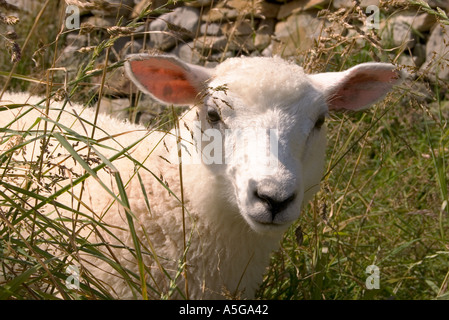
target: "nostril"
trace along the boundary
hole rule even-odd
[[[275,216],[275,215],[280,212],[284,210],[295,198],[297,194],[294,193],[287,197],[282,199],[276,198],[275,197],[262,192],[256,190],[254,194],[256,198],[257,198],[264,202],[268,207],[271,212],[273,220]]]
[[[261,192],[257,191],[254,192],[255,197],[264,202],[271,207],[274,202],[275,202],[273,198]]]

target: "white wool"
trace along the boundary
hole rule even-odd
[[[187,238],[192,243],[187,253],[189,298],[225,298],[224,294],[238,294],[241,289],[245,296],[252,296],[268,263],[269,253],[279,245],[280,233],[273,236],[257,234],[246,225],[234,207],[229,207],[226,194],[219,194],[221,178],[212,176],[209,171],[197,164],[183,171],[185,197]],[[95,138],[100,139],[108,135],[115,136],[116,143],[108,139],[101,142],[115,150],[97,147],[104,156],[111,157],[123,148],[145,136],[144,140],[131,150],[130,154],[133,159],[143,162],[147,170],[139,170],[151,207],[151,214],[147,209],[140,181],[134,174],[135,164],[124,156],[113,163],[127,186],[127,193],[136,222],[137,232],[144,245],[151,242],[166,271],[174,278],[182,260],[184,237],[182,231],[183,220],[180,202],[161,185],[149,171],[161,178],[180,199],[179,169],[177,164],[168,164],[166,159],[175,158],[166,151],[177,151],[173,137],[166,137],[165,143],[159,143],[165,134],[158,132],[149,132],[144,127],[120,121],[100,113]],[[86,180],[83,201],[86,207],[94,210],[95,218],[114,226],[111,231],[130,248],[134,247],[128,228],[124,210],[92,177]],[[133,298],[133,291],[106,262],[84,256],[89,262],[83,265],[106,285],[117,298]],[[78,105],[67,105],[60,122],[83,135],[90,136],[92,127],[85,123],[82,127],[74,113],[93,122],[95,112]],[[145,265],[153,274],[147,279],[151,286],[158,288],[167,295],[170,282],[147,251],[144,257]],[[2,100],[2,106],[10,102],[35,104],[43,99],[23,93],[7,93]],[[138,274],[135,258],[126,250],[114,249],[115,253],[123,266]],[[33,110],[9,128],[15,130],[28,129],[42,113]],[[31,107],[26,107],[2,112],[0,121],[3,127]],[[71,194],[80,195],[79,185],[69,192],[64,194],[56,200],[76,209],[77,201],[71,198]],[[100,169],[98,176],[106,186],[118,194],[114,179],[109,172]],[[53,140],[53,155],[62,154],[52,162],[64,159],[69,153]],[[62,102],[52,102],[49,118],[56,120]],[[62,164],[72,166],[72,171],[80,174],[85,173],[81,166],[69,158]],[[31,153],[32,147],[28,144],[26,157],[35,160],[38,153]],[[104,233],[103,237],[110,244],[119,244],[112,236]],[[182,274],[177,281],[180,289],[184,290]],[[71,217],[71,213],[59,209],[59,214]],[[103,241],[91,236],[90,241],[94,243]],[[60,186],[70,184],[71,180],[67,178]],[[236,212],[232,215],[224,215],[222,211]],[[249,263],[255,266],[245,271]],[[180,298],[176,291],[172,298]],[[79,154],[87,154],[84,148]],[[23,155],[14,155],[19,160]],[[195,114],[190,111],[187,118]],[[51,205],[46,210],[54,210]],[[150,292],[150,297],[158,298]],[[40,107],[45,108],[45,101]],[[89,215],[91,210],[84,210]]]
[[[266,57],[243,57],[228,59],[216,67],[213,82],[219,84],[226,84],[230,92],[235,96],[241,98],[246,105],[253,106],[265,106],[269,108],[280,101],[285,105],[290,105],[292,101],[297,100],[306,90],[310,90],[310,85],[302,68],[296,64],[287,61],[279,57],[268,58]]]
[[[324,166],[326,131],[321,121],[328,110],[328,103],[338,100],[335,109],[356,110],[382,97],[398,80],[393,66],[388,64],[367,64],[352,68],[346,72],[331,74],[305,75],[301,67],[278,58],[239,58],[229,59],[212,70],[186,64],[172,57],[140,54],[133,57],[139,64],[151,60],[149,72],[158,66],[171,68],[169,73],[157,72],[152,79],[157,82],[157,74],[163,74],[165,79],[174,74],[174,82],[166,81],[168,88],[190,79],[194,88],[205,80],[207,87],[203,103],[183,115],[180,125],[184,145],[195,145],[202,137],[191,137],[197,119],[201,124],[200,130],[213,129],[223,133],[230,129],[235,129],[225,138],[232,142],[241,137],[239,129],[251,127],[277,131],[278,162],[274,169],[263,163],[253,164],[245,159],[259,158],[259,154],[235,147],[236,158],[225,166],[182,163],[183,194],[181,193],[180,168],[176,161],[178,154],[177,141],[174,130],[168,133],[149,131],[140,126],[118,121],[106,115],[99,115],[95,137],[99,144],[95,144],[89,156],[93,156],[98,152],[108,159],[142,138],[127,154],[113,161],[113,170],[118,171],[125,185],[138,236],[144,249],[143,257],[147,272],[146,278],[149,285],[157,289],[162,296],[166,296],[172,283],[176,283],[180,291],[184,292],[186,276],[190,299],[237,296],[253,298],[269,260],[270,253],[278,247],[282,234],[290,224],[298,218],[302,206],[318,189]],[[122,266],[139,275],[136,258],[126,249],[135,247],[128,228],[125,210],[104,188],[118,195],[118,190],[113,172],[101,169],[97,174],[103,186],[93,177],[85,180],[81,211],[110,225],[113,235],[103,231],[100,238],[90,233],[91,227],[87,224],[80,233],[88,235],[92,243],[106,243],[114,246],[102,251],[111,250]],[[5,94],[2,104],[27,102],[32,106],[2,111],[0,121],[3,127],[12,122],[10,130],[27,130],[43,113],[45,101],[38,110],[34,105],[42,99],[24,94]],[[117,298],[131,298],[141,293],[132,290],[117,271],[104,261],[83,255],[84,267],[91,271]],[[71,184],[75,176],[84,173],[84,169],[71,159],[66,149],[53,140],[50,146],[51,159],[43,168],[53,173],[66,168],[50,166],[55,163],[71,166],[66,179],[58,182],[53,187],[58,189]],[[58,122],[80,135],[91,137],[92,125],[85,122],[82,126],[77,115],[94,123],[94,112],[78,106],[67,105]],[[62,195],[56,201],[77,209],[81,184]],[[15,160],[36,160],[40,150],[38,141],[33,153],[32,145],[27,145],[27,154],[13,154]],[[158,86],[138,83],[139,87],[149,92],[159,92],[158,100],[173,98]],[[52,101],[49,118],[57,121],[63,104]],[[190,244],[186,254],[186,273],[178,274],[185,252],[184,243]],[[208,117],[208,111],[219,108],[220,120],[215,123]],[[75,147],[81,156],[86,157],[88,149],[80,145]],[[137,77],[131,76],[132,81],[145,80],[146,74],[137,72]],[[186,90],[177,92],[181,97],[184,92],[191,100],[191,86]],[[58,213],[70,218],[73,212],[60,209]],[[15,122],[13,120],[31,108],[36,108]],[[9,181],[20,185],[26,178]],[[150,290],[150,298],[162,297]],[[183,297],[176,290],[171,298]],[[6,130],[0,135],[2,139],[10,133]],[[266,168],[274,170],[268,174],[262,174]],[[48,205],[46,213],[55,209]],[[66,132],[57,127],[55,132]],[[353,96],[363,98],[354,101]],[[184,205],[179,201],[184,196]]]

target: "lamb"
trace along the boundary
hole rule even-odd
[[[301,208],[319,189],[325,163],[326,131],[325,118],[329,112],[344,110],[354,111],[363,109],[380,99],[400,82],[400,75],[390,63],[363,63],[345,71],[308,75],[300,66],[277,57],[248,57],[230,58],[212,69],[186,63],[172,56],[137,54],[128,57],[125,65],[127,74],[140,90],[166,105],[192,105],[180,118],[179,122],[171,132],[149,131],[140,126],[119,121],[104,115],[98,115],[95,139],[84,139],[87,146],[77,146],[80,157],[63,163],[73,165],[66,180],[58,182],[55,187],[69,186],[70,192],[63,193],[40,210],[70,217],[80,211],[110,225],[112,233],[95,230],[86,225],[81,230],[92,243],[105,243],[123,267],[139,275],[153,290],[146,293],[151,298],[222,299],[228,297],[253,297],[269,261],[270,253],[278,248],[283,233],[299,217]],[[73,155],[63,142],[68,140],[71,133],[91,137],[95,113],[79,106],[69,106],[53,101],[49,113],[37,106],[40,98],[10,93],[3,97],[2,105],[27,102],[29,106],[2,111],[1,123],[4,128],[2,140],[7,138],[7,132],[26,132],[40,117],[49,127],[55,124],[56,140],[51,148],[52,164]],[[120,299],[147,297],[144,293],[124,280],[121,272],[110,263],[82,255],[83,268],[96,275],[102,285]],[[88,153],[102,161],[109,159],[105,168],[90,172],[90,176],[81,184],[70,185],[87,170],[80,163],[82,158],[88,163]],[[130,216],[141,245],[144,270],[139,269],[138,257],[135,240],[130,234]],[[117,172],[124,183],[128,201],[119,201],[112,195],[119,194]],[[13,155],[33,160],[32,151],[24,155]],[[48,170],[63,170],[56,167]],[[5,190],[5,182],[0,187]]]

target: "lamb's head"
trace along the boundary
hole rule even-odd
[[[230,58],[213,69],[208,69],[184,63],[173,57],[165,56],[131,55],[126,64],[127,73],[140,89],[165,104],[196,104],[198,125],[196,140],[201,146],[203,165],[207,165],[212,174],[219,176],[227,189],[229,202],[236,206],[239,212],[251,228],[257,232],[280,232],[298,218],[303,202],[318,190],[324,167],[326,140],[325,118],[330,110],[361,110],[386,94],[399,80],[399,76],[392,65],[380,63],[365,63],[342,72],[308,75],[297,65],[278,58]]]

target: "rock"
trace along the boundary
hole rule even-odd
[[[257,9],[257,13],[265,19],[272,19],[277,17],[280,9],[281,5],[264,1],[258,3],[259,5]]]
[[[203,35],[209,35],[218,36],[222,35],[222,30],[219,24],[217,23],[203,23],[200,28],[200,34]]]
[[[95,6],[95,4],[85,0],[65,0],[65,4],[68,6],[72,5],[76,6],[79,10],[81,16],[85,15],[89,15],[92,14],[91,11]],[[38,1],[32,0],[24,0],[25,2],[27,1],[32,2],[38,5],[39,7],[40,3]],[[36,8],[34,12],[38,11],[39,9],[40,8]],[[8,0],[8,3],[12,1]],[[73,12],[72,10],[71,13]]]
[[[198,50],[203,50],[205,57],[214,52],[222,52],[226,50],[236,51],[244,53],[247,53],[256,49],[253,39],[252,35],[246,36],[244,35],[242,36],[235,35],[231,37],[223,36],[203,36],[196,39],[195,46]]]
[[[88,45],[88,39],[87,35],[83,34],[76,33],[70,32],[66,37],[66,45],[69,46],[75,46],[79,48],[83,47]]]
[[[227,35],[231,34],[236,35],[249,35],[254,33],[253,25],[252,25],[250,21],[245,21],[245,20],[240,22],[240,21],[230,23],[226,23],[222,25],[221,29],[223,33]]]
[[[199,13],[198,9],[191,7],[179,7],[169,13],[161,15],[159,18],[151,23],[149,29],[152,32],[150,38],[155,47],[162,50],[167,50],[173,47],[180,40],[192,39],[195,35],[198,27],[199,19]]]
[[[65,42],[65,46],[63,49],[56,62],[58,67],[65,67],[68,71],[76,74],[79,70],[78,71],[78,67],[84,60],[89,59],[86,55],[80,54],[79,50],[88,46],[88,39],[87,35],[71,32],[67,34]]]
[[[115,99],[108,98],[103,96],[100,102],[100,107],[99,111],[100,113],[109,114],[116,118],[121,119],[127,119],[128,117],[128,111],[130,104],[130,102],[128,98]]]
[[[200,64],[204,60],[198,49],[198,48],[195,47],[195,43],[193,42],[189,42],[189,43],[178,45],[171,53],[177,56],[186,62],[194,64]]]
[[[289,2],[281,6],[278,13],[277,18],[279,20],[285,19],[287,17],[291,15],[296,14],[300,12],[314,8],[316,6],[323,6],[329,3],[329,0],[294,0],[296,1]]]
[[[367,46],[366,40],[367,41],[365,38],[361,37],[360,36],[359,31],[350,29],[351,30],[347,30],[345,37],[345,38],[350,39],[350,41],[354,44],[354,48],[361,49]]]
[[[444,26],[438,23],[437,23],[431,33],[426,45],[426,62],[422,65],[420,70],[428,74],[429,78],[434,81],[438,78],[442,80],[449,80],[449,67],[448,63],[449,55],[448,45],[449,41],[449,26]]]
[[[422,44],[418,43],[417,43],[413,49],[413,58],[414,62],[417,67],[421,67],[425,61],[426,59],[426,46]]]
[[[29,0],[8,0],[7,3],[15,6],[21,10],[25,11],[29,13],[34,13],[38,12],[42,4],[37,1]]]
[[[167,107],[160,104],[156,102],[148,95],[140,95],[140,98],[138,102],[136,107],[134,107],[130,110],[129,115],[130,120],[135,122],[147,126],[157,118]]]
[[[213,67],[217,65],[218,65],[218,63],[223,61],[228,58],[234,57],[233,53],[230,51],[225,51],[227,52],[218,53],[214,53],[209,56],[208,59],[205,64],[206,67]]]
[[[71,73],[75,73],[78,71],[78,67],[80,60],[79,54],[78,50],[81,48],[77,45],[67,45],[62,51],[58,58],[57,62],[57,66],[65,67],[68,72]]]
[[[284,22],[277,23],[275,29],[275,37],[279,41],[273,44],[273,54],[280,54],[283,56],[290,56],[294,54],[298,51],[305,51],[309,49],[313,46],[314,40],[320,36],[324,21],[317,19],[314,15],[307,13],[299,13],[301,14],[291,16]]]
[[[89,24],[95,26],[95,27],[104,28],[110,27],[116,25],[116,21],[114,17],[109,17],[99,16],[93,15],[95,16],[90,16],[82,19],[82,25],[85,24]]]
[[[250,15],[254,18],[254,17],[259,18],[274,18],[276,17],[281,6],[278,4],[271,3],[266,1],[259,1],[237,0],[230,0],[226,2],[226,6],[232,9],[237,10],[240,14],[245,16]]]
[[[134,6],[133,11],[131,15],[131,18],[135,18],[139,17],[142,11],[146,8],[151,5],[153,5],[153,1],[149,0],[142,0]]]
[[[261,53],[262,56],[267,57],[272,57],[273,55],[273,49],[274,45],[273,44],[273,40]]]
[[[226,6],[221,3],[216,6],[213,10],[213,16],[206,19],[215,19],[215,21],[226,19],[229,21],[234,20],[240,15],[240,16],[256,18],[276,18],[281,5],[265,1],[232,0],[230,0],[225,2]]]
[[[275,24],[275,20],[273,19],[265,19],[267,20],[262,20],[259,25],[254,38],[254,44],[257,50],[260,51],[264,50],[266,48],[270,45],[272,39],[272,35],[274,32]]]
[[[416,77],[416,71],[422,66],[425,61],[426,57],[425,46],[419,43],[417,43],[412,51],[408,50],[402,53],[399,57],[397,61],[397,65],[406,67],[411,71],[406,75],[410,78]]]
[[[104,0],[100,1],[94,1],[95,9],[90,10],[94,15],[104,17],[113,17],[122,16],[126,17],[130,16],[133,10],[134,4],[134,0]]]
[[[242,35],[244,36],[234,36],[228,44],[228,50],[236,51],[242,54],[244,54],[243,53],[247,55],[252,51],[256,50],[256,48],[253,37],[251,35],[247,36]]]
[[[392,47],[398,47],[402,46],[403,50],[407,48],[410,49],[414,47],[416,40],[412,29],[413,17],[400,15],[390,20],[386,29],[383,30],[382,37],[385,43],[392,42]]]
[[[424,13],[415,17],[415,18],[412,23],[412,27],[420,32],[426,32],[430,30],[435,24],[437,22],[435,17],[436,16],[425,13]]]
[[[271,35],[267,34],[256,33],[255,37],[254,38],[254,44],[255,48],[259,51],[261,51],[268,47],[271,43],[272,38]]]
[[[147,22],[135,28],[134,32],[133,33],[134,38],[143,37],[144,37],[144,34],[147,30],[149,23],[150,22]]]
[[[257,33],[264,34],[272,35],[274,32],[276,23],[274,19],[263,19],[259,24],[257,29]]]
[[[211,51],[223,51],[226,47],[228,40],[229,39],[225,36],[202,36],[198,38],[197,38],[195,42],[195,48],[199,49],[203,49]]]
[[[158,115],[160,115],[155,112],[153,115],[153,113],[145,112],[138,112],[135,118],[135,122],[147,127],[150,127],[152,123],[156,120]]]
[[[374,5],[379,7],[380,5],[380,0],[361,0],[360,3],[360,7],[365,8],[369,6]]]
[[[174,4],[168,4],[167,6],[167,0],[135,0],[136,5],[134,7],[131,16],[131,18],[135,18],[139,17],[143,10],[148,7],[152,10],[162,7],[165,9],[173,9],[177,6]]]
[[[357,4],[355,0],[333,0],[333,4],[334,8],[340,9],[341,8],[351,8],[355,6]],[[380,0],[360,0],[358,4],[361,8],[366,8],[366,7],[374,5],[375,6],[380,7]],[[408,1],[406,0],[395,0],[398,1]]]
[[[435,22],[435,17],[425,13],[417,16],[416,14],[412,13],[398,15],[390,19],[387,23],[387,27],[383,31],[383,37],[387,43],[391,38],[393,46],[398,47],[406,44],[404,48],[413,48],[417,42],[417,36],[416,32],[424,32],[429,31],[431,27]]]
[[[193,1],[189,1],[185,3],[186,6],[199,7],[210,7],[213,1],[214,0],[195,0]]]
[[[426,2],[433,8],[440,7],[438,8],[449,10],[449,2],[446,0],[427,0]]]
[[[205,22],[215,22],[228,21],[232,21],[236,20],[239,15],[239,11],[235,9],[223,8],[218,8],[216,7],[211,9],[208,13],[202,16],[202,20]]]
[[[401,55],[398,60],[398,65],[402,66],[406,66],[407,67],[412,69],[410,70],[413,70],[417,68],[417,65],[415,64],[414,57],[407,54],[401,54]]]
[[[212,62],[206,62],[205,67],[210,68],[214,68],[219,65],[220,62],[215,62],[216,61]],[[225,60],[223,59],[224,60],[219,60],[221,61]]]
[[[132,87],[130,81],[125,74],[124,67],[120,67],[113,71],[114,72],[109,72],[105,80],[104,90],[104,94],[112,96],[124,96],[133,93],[138,92],[134,85]],[[94,77],[94,82],[100,85],[101,81],[101,75]]]
[[[333,3],[333,7],[337,9],[344,8],[351,8],[355,6],[356,5],[356,1],[354,0],[333,0],[332,5]]]
[[[143,39],[141,38],[133,40],[129,40],[129,38],[121,38],[115,41],[113,46],[115,50],[119,57],[124,58],[129,54],[138,53],[143,52]]]
[[[237,10],[241,12],[242,11],[250,11],[254,10],[255,5],[252,3],[255,1],[239,0],[229,0],[226,2],[226,6]]]
[[[402,100],[403,105],[406,105],[410,103],[410,99],[412,99],[420,103],[431,102],[436,100],[434,99],[435,95],[431,88],[430,84],[428,82],[420,81],[410,81],[409,83],[408,81],[409,90],[408,90],[410,94],[408,94],[403,97],[403,102]]]

